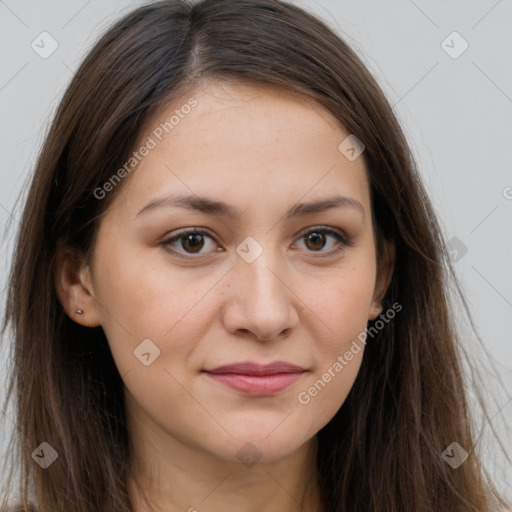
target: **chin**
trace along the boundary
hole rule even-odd
[[[276,423],[272,428],[261,430],[254,429],[249,432],[246,431],[238,433],[231,431],[234,438],[220,446],[216,446],[213,451],[222,459],[232,462],[238,463],[242,462],[249,467],[257,463],[273,462],[281,460],[291,455],[302,447],[305,442],[312,438],[309,436],[305,437],[296,433],[292,434],[287,430],[283,429],[279,434],[275,429]]]

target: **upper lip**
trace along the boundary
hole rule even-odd
[[[240,362],[224,365],[211,369],[203,370],[209,373],[213,373],[217,374],[224,373],[233,373],[247,375],[253,375],[260,376],[284,373],[297,373],[304,372],[305,368],[282,361],[276,361],[268,364],[261,364],[253,362]]]

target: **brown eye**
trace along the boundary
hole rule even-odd
[[[310,249],[315,251],[323,248],[326,242],[326,237],[324,233],[317,232],[312,232],[305,236],[306,246]]]
[[[187,232],[182,232],[175,235],[160,243],[168,250],[179,257],[187,258],[187,255],[204,255],[208,252],[212,252],[218,247],[211,235],[204,231],[190,230]]]
[[[203,235],[199,234],[188,234],[180,238],[181,242],[181,246],[188,252],[196,253],[200,251],[204,245]]]
[[[319,253],[318,256],[332,256],[343,250],[344,248],[352,246],[352,241],[346,238],[340,233],[332,229],[324,228],[314,228],[302,236],[299,240],[304,243],[305,247],[308,252]]]

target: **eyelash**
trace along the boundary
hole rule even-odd
[[[327,251],[307,251],[313,253],[314,257],[327,257],[336,255],[341,252],[344,248],[353,246],[353,243],[351,239],[347,238],[337,231],[323,226],[311,228],[300,236],[299,240],[303,239],[311,233],[317,233],[334,236],[338,242],[338,247]],[[173,248],[168,247],[172,244],[187,235],[193,234],[206,236],[214,240],[216,239],[206,231],[194,228],[190,228],[179,232],[171,237],[161,242],[160,245],[164,246],[167,250],[179,258],[188,260],[199,259],[203,255],[198,252],[199,256],[193,256],[192,254],[188,256],[184,256],[183,253]],[[319,252],[321,254],[315,254],[315,252]]]

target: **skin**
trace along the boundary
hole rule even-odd
[[[64,310],[79,324],[103,328],[125,385],[128,425],[134,452],[129,488],[136,512],[150,510],[142,498],[142,489],[156,511],[319,511],[317,488],[305,484],[314,481],[317,432],[336,414],[354,383],[364,351],[360,351],[306,406],[298,401],[299,392],[307,391],[382,311],[380,301],[391,279],[393,259],[378,273],[367,174],[362,156],[350,162],[337,147],[349,135],[328,111],[307,97],[276,88],[212,83],[164,106],[147,126],[155,127],[193,96],[198,104],[142,161],[137,170],[128,177],[101,221],[91,260],[75,262],[65,251],[58,258],[57,289]],[[277,360],[287,361],[308,370],[291,386],[272,397],[248,396],[209,379],[201,370],[248,359],[263,364]],[[240,217],[230,218],[173,206],[156,208],[137,215],[148,202],[172,194],[194,194],[225,202],[239,210]],[[337,193],[360,202],[363,212],[347,205],[288,219],[283,216],[293,204],[327,199]],[[183,228],[202,228],[211,236],[199,237],[199,255],[179,238],[167,246],[161,244]],[[147,338],[161,350],[160,355],[147,367],[133,353]],[[250,264],[235,250],[250,235],[264,251]],[[351,238],[353,246],[344,246],[331,234],[308,241],[306,235],[321,225]],[[261,457],[254,466],[244,465],[236,454],[249,442]],[[186,257],[182,259],[172,254],[172,247]],[[141,133],[141,142],[150,134],[151,128]]]

